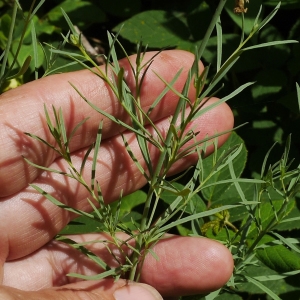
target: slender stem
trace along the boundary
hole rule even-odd
[[[13,67],[17,60],[17,58],[19,54],[21,47],[22,46],[26,31],[28,27],[31,17],[32,17],[31,14],[33,10],[33,8],[35,4],[36,0],[33,0],[33,1],[29,10],[27,17],[25,21],[25,23],[21,36],[16,53],[14,56],[14,59],[10,68],[9,72],[11,71]]]
[[[5,53],[2,64],[1,68],[0,77],[1,78],[0,85],[0,87],[5,79],[3,76],[5,72],[6,65],[8,58],[9,53],[12,42],[13,37],[13,33],[15,25],[16,17],[18,6],[16,2],[14,2],[13,10],[12,15],[11,24],[9,32],[7,44],[5,49]]]
[[[132,260],[133,266],[130,272],[129,276],[129,280],[135,280],[138,263],[140,255],[138,253],[142,250],[143,240],[143,234],[141,233],[137,236],[135,248],[139,251],[134,252],[133,255]],[[148,218],[148,214],[150,209],[150,205],[154,191],[152,184],[149,189],[143,212],[143,214],[140,226],[140,231],[143,232],[146,228]]]

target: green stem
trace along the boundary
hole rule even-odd
[[[7,44],[5,49],[5,53],[2,64],[1,68],[0,77],[1,78],[0,82],[0,86],[2,86],[3,82],[7,76],[3,77],[3,75],[4,75],[7,62],[10,49],[12,42],[13,37],[13,33],[15,25],[16,17],[18,6],[16,2],[14,2],[11,24],[9,32]]]
[[[134,281],[136,278],[136,273],[138,265],[140,255],[139,254],[140,251],[142,251],[143,241],[143,235],[142,233],[146,228],[148,218],[148,214],[150,209],[151,202],[154,191],[153,185],[150,185],[150,186],[144,208],[143,213],[143,214],[140,226],[140,231],[141,233],[137,236],[135,248],[139,251],[134,252],[133,255],[132,260],[133,266],[130,272],[129,276],[129,280]]]
[[[169,147],[171,142],[172,136],[172,132],[169,128],[165,141],[166,147],[160,156],[153,175],[149,190],[147,199],[145,204],[142,218],[140,226],[140,231],[145,231],[147,225],[148,215],[152,198],[154,192],[154,188],[157,184],[158,179],[164,164],[166,156],[168,152],[167,148]],[[209,39],[227,0],[221,0],[216,10],[206,33],[203,39],[198,52],[199,60],[203,53]],[[185,99],[180,99],[177,106],[174,114],[171,120],[170,129],[173,124],[175,126],[177,120],[180,114],[186,103]],[[196,59],[189,73],[189,76],[183,89],[183,94],[184,96],[188,94],[190,84],[192,75],[196,73],[198,61]],[[138,254],[134,252],[133,257],[133,261],[134,267],[131,269],[129,277],[130,280],[134,280],[136,275],[137,265],[139,258]],[[142,235],[139,235],[137,239],[137,247],[141,247],[142,247],[143,237]],[[141,248],[137,250],[142,250]]]

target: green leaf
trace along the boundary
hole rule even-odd
[[[9,14],[5,14],[1,17],[0,22],[1,20],[1,30],[6,39],[8,38],[9,34],[9,32],[11,24],[11,16]]]
[[[250,276],[245,276],[245,277],[248,281],[252,283],[258,287],[264,292],[269,295],[272,299],[277,300],[281,300],[274,292],[258,281],[253,278],[249,277]]]
[[[23,44],[20,50],[19,54],[17,58],[17,62],[20,68],[25,63],[29,56],[31,57],[33,53],[33,49],[32,45],[25,45]],[[36,52],[35,54],[38,60],[38,62],[36,66],[34,60],[31,60],[31,62],[29,66],[30,72],[32,72],[36,69],[34,68],[42,66],[44,59],[44,53],[39,43],[36,48]],[[12,53],[16,53],[19,41],[15,41],[12,45]],[[12,63],[13,59],[13,55],[9,55],[9,63]]]
[[[298,108],[300,112],[300,88],[298,83],[296,83],[297,98],[298,102]]]
[[[61,230],[59,234],[62,235],[76,234],[80,234],[91,233],[100,232],[106,228],[98,221],[85,216],[81,216],[76,218],[70,222]],[[93,213],[92,214],[96,216],[96,215],[97,214]]]
[[[300,255],[297,254],[286,248],[285,246],[281,245],[274,245],[276,246],[272,246],[261,249],[257,249],[256,252],[256,256],[267,266],[273,270],[277,271],[278,272],[289,272],[293,271],[298,270],[300,269]]]
[[[282,276],[276,272],[265,265],[258,259],[255,265],[251,265],[247,267],[247,275],[252,277],[252,278],[262,282],[265,286],[271,290],[277,295],[290,295],[294,294],[296,296],[295,299],[297,299],[300,291],[299,284],[300,274],[292,276],[285,280],[286,275]],[[238,285],[239,292],[246,292],[252,294],[264,294],[264,292],[259,288],[251,283],[243,283]],[[276,277],[280,275],[282,278]],[[273,278],[275,280],[267,280]],[[282,273],[285,274],[290,274],[288,273]],[[285,299],[290,299],[289,297]]]
[[[68,28],[61,11],[61,7],[65,11],[74,24],[78,26],[81,29],[88,24],[95,23],[102,23],[105,19],[105,15],[101,9],[95,5],[88,1],[74,0],[66,0],[48,12],[47,16],[51,22],[65,29],[69,29]]]
[[[147,198],[147,194],[144,192],[140,190],[138,190],[133,193],[123,197],[121,202],[120,213],[120,217],[121,217],[130,212],[136,207],[141,204],[145,203],[145,202]],[[117,204],[116,202],[112,204],[111,205],[113,210],[116,208]]]
[[[142,40],[144,44],[148,44],[149,47],[161,48],[168,47],[177,47],[182,49],[193,50],[194,44],[188,41],[189,33],[188,28],[180,16],[177,16],[172,12],[160,10],[149,10],[138,14],[129,19],[124,22],[124,27],[120,34],[123,38],[127,39],[131,42],[136,43]],[[112,30],[117,31],[120,29],[121,24]]]
[[[206,188],[202,192],[202,194],[206,200],[210,201],[214,204],[217,204],[214,202],[220,199],[220,197],[224,199],[226,191],[233,183],[229,184],[217,185]],[[244,169],[247,157],[247,149],[243,146],[241,153],[235,158],[233,162],[233,166],[235,171],[236,177],[239,177],[242,173],[243,169]],[[234,131],[230,136],[226,142],[218,151],[217,159],[221,157],[222,152],[230,150],[234,146],[242,144],[243,141]],[[209,183],[217,182],[221,180],[232,179],[228,168],[225,167],[212,177],[208,182]],[[210,156],[203,160],[203,167],[205,174],[209,174],[214,164],[213,161],[213,156]]]

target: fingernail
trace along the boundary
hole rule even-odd
[[[163,300],[163,299],[160,295],[155,289],[148,285],[144,284],[140,284],[135,283],[133,284],[129,283],[128,285],[124,286],[121,288],[116,290],[113,295],[114,295],[115,300],[142,300],[140,299],[147,300]]]

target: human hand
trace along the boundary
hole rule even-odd
[[[79,184],[60,175],[46,172],[41,172],[24,162],[22,155],[37,164],[56,169],[66,170],[66,165],[42,144],[25,135],[26,131],[46,139],[50,144],[54,142],[48,131],[43,111],[43,105],[61,107],[64,114],[66,128],[70,131],[83,119],[87,116],[91,118],[79,129],[70,146],[74,163],[79,165],[87,147],[94,141],[99,122],[102,117],[88,106],[70,85],[70,81],[90,100],[107,112],[121,119],[127,118],[107,86],[87,70],[76,72],[51,76],[25,85],[1,95],[0,100],[0,246],[0,278],[3,284],[0,288],[0,299],[161,299],[155,289],[164,297],[201,293],[205,293],[217,289],[227,282],[232,272],[233,264],[230,252],[220,243],[205,238],[179,237],[173,236],[159,242],[154,249],[160,259],[156,261],[151,255],[147,256],[143,267],[141,282],[148,284],[130,283],[123,279],[116,282],[110,279],[98,281],[81,281],[64,275],[73,272],[89,275],[101,272],[96,266],[78,252],[64,244],[51,239],[75,216],[70,213],[55,206],[27,185],[34,183],[42,187],[62,202],[82,210],[91,209],[86,200],[86,191]],[[145,181],[128,155],[119,134],[120,127],[105,118],[103,128],[103,140],[100,149],[96,178],[99,182],[106,202],[112,202],[118,198],[121,190],[127,195],[145,185]],[[169,82],[180,68],[184,69],[175,85],[176,89],[181,91],[194,58],[192,54],[176,50],[162,52],[155,60],[150,68]],[[191,125],[195,131],[200,131],[197,139],[232,128],[233,122],[232,113],[226,104],[222,104],[194,121]],[[153,120],[163,133],[177,104],[177,96],[170,91],[152,113]],[[164,84],[153,72],[148,71],[141,95],[143,106],[147,109],[164,88]],[[176,173],[195,163],[197,156],[190,155],[175,165],[171,172]],[[92,250],[110,265],[114,263],[99,246]],[[136,142],[131,133],[126,133],[126,137],[142,164],[142,158],[135,146]],[[125,59],[121,62],[126,71],[127,83],[132,86],[130,69]],[[95,240],[95,235],[72,236],[77,241]],[[88,179],[91,166],[87,165],[84,173]],[[224,135],[218,138],[220,146],[228,136]],[[153,162],[159,153],[152,151]],[[191,100],[195,91],[191,88]]]

